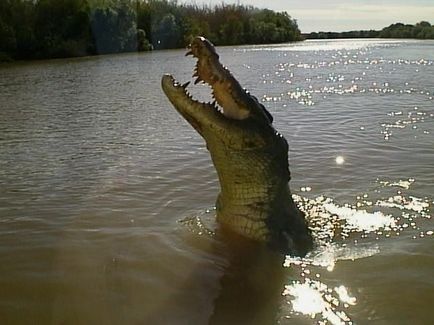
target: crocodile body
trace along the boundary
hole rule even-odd
[[[196,82],[205,82],[211,86],[214,103],[203,103],[193,99],[187,90],[188,83],[181,85],[171,75],[165,74],[162,79],[162,88],[168,98],[176,109],[194,128],[205,140],[218,176],[221,189],[216,202],[217,220],[225,229],[256,241],[264,242],[283,253],[303,256],[312,248],[313,242],[303,214],[297,207],[292,198],[289,186],[290,175],[288,163],[288,144],[284,137],[276,131],[272,125],[272,116],[258,100],[243,89],[227,68],[221,65],[218,55],[213,45],[204,37],[197,37],[191,42],[187,55],[192,55],[198,59],[194,75]]]

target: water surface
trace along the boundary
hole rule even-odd
[[[218,49],[222,62],[229,67],[239,81],[262,101],[273,115],[275,127],[286,137],[290,145],[291,187],[298,203],[307,211],[318,247],[303,260],[290,257],[282,259],[265,250],[244,258],[232,253],[216,232],[212,209],[220,186],[202,139],[173,109],[160,89],[160,76],[167,71],[183,82],[189,80],[195,62],[181,50],[11,64],[0,66],[0,318],[4,324],[188,324],[227,323],[239,316],[238,323],[322,324],[326,323],[433,324],[434,270],[432,213],[434,185],[434,43],[429,41],[348,40],[340,41],[310,41],[290,45],[223,47]],[[199,85],[191,89],[198,98],[210,100],[210,88]]]

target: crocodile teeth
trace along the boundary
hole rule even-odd
[[[195,85],[202,81],[204,81],[198,76],[196,80],[194,82]]]
[[[182,88],[186,89],[190,83],[190,81],[187,82],[182,85]]]
[[[193,52],[191,51],[193,50],[190,50],[184,55],[187,56],[191,56],[189,55],[194,56]]]

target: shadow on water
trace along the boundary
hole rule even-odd
[[[212,325],[229,324],[272,324],[276,323],[286,276],[289,270],[282,267],[286,256],[272,251],[264,245],[257,243],[221,229],[215,231],[208,233],[209,245],[205,244],[202,250],[207,251],[207,255],[212,256],[212,262],[220,275],[215,285],[215,294],[208,302],[210,306],[202,305],[203,301],[197,306],[196,313],[186,312],[184,317],[180,317],[176,320],[176,324],[201,324],[206,323]],[[182,310],[187,292],[193,295],[200,294],[197,290],[209,291],[209,279],[205,273],[207,269],[198,267],[192,272],[182,287],[177,289],[177,293],[172,295],[162,304],[160,309],[156,310],[144,320],[146,324],[168,324],[173,323],[173,306],[179,306]],[[206,322],[203,318],[204,311],[200,308],[208,309]],[[171,306],[171,312],[167,313],[167,306]],[[183,311],[177,311],[177,315],[184,315]],[[195,239],[200,241],[200,236]],[[204,296],[198,299],[203,300]]]
[[[287,271],[282,266],[284,260],[284,256],[272,251],[263,245],[251,242],[228,233],[222,233],[219,237],[227,243],[227,250],[223,253],[227,255],[228,265],[224,270],[224,274],[220,280],[220,291],[218,296],[214,302],[214,309],[210,319],[209,324],[215,325],[224,324],[268,324],[275,323],[281,299],[281,293],[284,287],[284,276]]]

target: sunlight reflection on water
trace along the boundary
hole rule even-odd
[[[299,276],[288,281],[282,290],[284,304],[281,311],[280,323],[285,324],[296,317],[305,316],[320,324],[353,324],[351,317],[351,308],[360,302],[350,287],[343,283],[330,282],[325,275],[333,273],[338,263],[342,261],[352,261],[371,257],[380,253],[381,245],[378,239],[399,236],[402,232],[410,230],[418,230],[418,225],[419,220],[431,218],[430,211],[432,204],[430,200],[407,196],[399,190],[401,194],[383,199],[378,198],[374,203],[368,198],[376,192],[357,196],[357,205],[351,205],[347,204],[341,205],[336,204],[333,199],[322,196],[311,199],[293,194],[295,200],[306,214],[316,242],[316,248],[303,258],[287,256],[282,267],[289,268]],[[214,207],[196,215],[185,218],[179,222],[197,236],[215,237]],[[376,181],[380,189],[409,189],[415,182],[414,178],[408,180],[388,181],[380,180]],[[419,234],[420,238],[433,236],[434,231],[430,230]],[[311,187],[303,187],[302,192],[311,192]],[[368,213],[367,209],[373,210]]]
[[[323,272],[333,272],[338,261],[354,261],[358,259],[371,257],[381,252],[380,245],[370,239],[369,234],[374,233],[378,237],[390,238],[393,233],[396,237],[403,231],[409,228],[418,230],[418,219],[431,219],[430,210],[431,202],[427,199],[422,199],[411,196],[407,197],[399,190],[400,195],[378,200],[373,204],[368,198],[368,194],[356,197],[364,203],[353,206],[347,204],[343,206],[337,205],[331,198],[319,197],[312,199],[305,198],[295,195],[294,197],[308,217],[317,245],[316,249],[304,258],[287,256],[283,266],[297,271],[300,275],[300,279],[292,280],[285,287],[282,294],[286,299],[287,305],[291,307],[281,319],[291,319],[296,315],[303,315],[315,320],[320,324],[353,324],[348,312],[357,302],[357,297],[351,295],[348,288],[342,283],[334,287],[325,280],[321,280]],[[416,181],[413,179],[394,181],[378,181],[381,188],[402,188],[407,189]],[[395,208],[390,214],[386,214],[381,211],[368,212],[360,206],[374,207],[378,210],[382,208]],[[419,233],[420,238],[433,235],[433,230]]]
[[[353,40],[332,40],[308,41],[301,43],[297,43],[273,46],[258,46],[248,50],[263,51],[321,51],[344,50],[351,50],[364,48],[372,46],[392,46],[399,43],[399,41],[394,42],[389,40],[386,41],[377,39],[355,39]]]
[[[2,323],[176,323],[182,320],[191,324],[206,323],[220,284],[218,280],[227,261],[219,248],[213,209],[205,210],[214,204],[218,191],[218,179],[202,139],[174,110],[161,91],[160,78],[163,72],[172,72],[182,80],[190,80],[195,62],[184,57],[185,50],[175,50],[44,62],[36,62],[0,67],[1,118],[0,187],[1,294],[2,314],[11,319]],[[293,192],[302,194],[296,200],[308,213],[317,244],[315,250],[304,259],[287,259],[286,268],[281,260],[271,266],[266,260],[258,270],[277,269],[284,273],[281,283],[269,276],[262,287],[275,285],[278,301],[285,305],[281,310],[282,324],[330,322],[432,324],[431,310],[434,260],[432,256],[434,231],[431,218],[433,202],[434,62],[433,41],[345,40],[307,42],[287,45],[224,47],[218,49],[221,58],[242,84],[260,99],[275,118],[274,126],[288,139]],[[291,306],[296,296],[279,296],[286,288],[296,295],[297,289],[309,288],[322,306],[305,315]],[[198,98],[210,99],[210,87],[198,85]],[[258,291],[259,307],[268,305],[264,291]],[[249,301],[249,293],[238,295],[239,300]],[[344,157],[345,164],[336,165],[336,156]],[[268,316],[272,320],[277,313],[270,309]],[[251,268],[246,268],[245,276],[252,275]],[[26,306],[25,313],[15,306]],[[246,303],[249,316],[253,309]],[[154,316],[160,321],[146,321]]]

